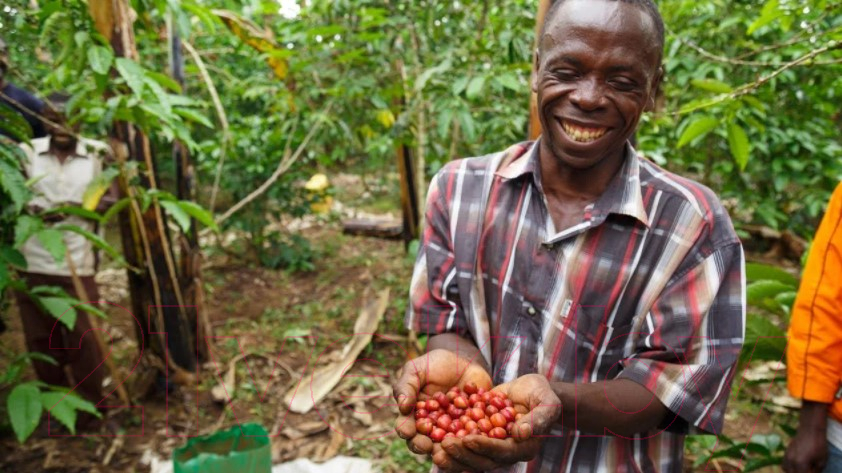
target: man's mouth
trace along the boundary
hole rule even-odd
[[[589,143],[595,141],[605,135],[608,130],[607,128],[589,128],[576,125],[563,120],[561,123],[566,134],[574,141],[581,143]]]

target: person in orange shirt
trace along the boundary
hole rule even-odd
[[[842,183],[833,194],[824,217],[816,234],[793,309],[788,336],[787,361],[787,377],[789,393],[803,402],[797,432],[786,452],[783,466],[786,473],[842,473]]]

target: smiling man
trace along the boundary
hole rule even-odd
[[[669,173],[639,156],[628,142],[646,109],[651,108],[662,76],[663,22],[652,0],[558,0],[549,12],[536,56],[534,82],[544,134],[537,142],[520,144],[500,153],[448,163],[433,179],[428,196],[425,230],[411,285],[407,326],[429,336],[426,355],[405,364],[393,390],[401,411],[396,428],[414,452],[431,454],[437,467],[447,471],[558,472],[682,472],[684,435],[721,432],[734,366],[744,340],[744,253],[727,214],[714,194],[704,186]],[[530,411],[515,424],[507,441],[479,435],[446,438],[438,445],[415,431],[414,408],[417,398],[469,382],[498,389]]]

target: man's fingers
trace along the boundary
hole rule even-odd
[[[557,420],[561,410],[561,404],[553,404],[557,401],[557,397],[555,400],[549,398],[547,403],[533,407],[531,411],[525,414],[519,422],[527,424],[531,427],[530,435],[543,435],[547,433],[551,430],[552,426]]]
[[[424,455],[428,455],[432,453],[434,449],[434,444],[430,438],[422,435],[419,435],[407,440],[407,445],[410,450],[414,453]]]
[[[432,457],[433,463],[441,469],[449,473],[473,472],[482,471],[471,467],[471,466],[463,463],[446,452],[440,444],[436,444],[433,449]]]
[[[540,447],[540,443],[536,438],[528,441],[516,442],[512,439],[503,440],[490,438],[477,435],[469,435],[464,438],[462,442],[463,446],[478,456],[491,458],[496,462],[506,464],[513,464],[522,461],[530,460],[536,456]]]
[[[404,439],[410,439],[416,435],[416,430],[414,418],[410,416],[399,416],[396,422],[396,427],[395,429],[399,436]]]
[[[456,439],[449,438],[443,440],[441,444],[444,451],[453,459],[465,465],[468,465],[477,470],[481,471],[492,470],[502,466],[490,458],[478,454],[472,451],[465,446],[464,442]],[[476,436],[482,438],[484,437]]]
[[[424,358],[408,361],[401,370],[401,374],[393,388],[393,393],[394,397],[397,402],[399,410],[403,415],[407,415],[414,409],[416,401],[416,393],[420,392],[420,387],[424,385],[426,381],[425,371],[418,369],[417,363]]]

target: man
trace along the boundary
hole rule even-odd
[[[536,56],[534,84],[544,135],[538,142],[517,145],[501,153],[449,163],[434,179],[429,190],[425,231],[412,281],[408,327],[429,335],[426,355],[405,364],[393,391],[401,412],[396,429],[414,452],[432,454],[433,462],[444,471],[557,472],[682,472],[684,436],[689,433],[720,433],[734,369],[744,339],[744,253],[726,212],[710,189],[669,173],[637,156],[628,143],[645,109],[650,108],[662,76],[663,22],[652,0],[558,0],[549,11]],[[531,412],[515,423],[512,437],[504,441],[475,435],[445,439],[439,445],[416,433],[413,412],[419,389],[425,394],[473,381],[484,387],[494,385]]]
[[[813,242],[792,313],[788,337],[787,358],[788,389],[791,395],[802,400],[799,427],[786,452],[784,466],[786,473],[842,473],[842,183],[835,190]]]
[[[32,129],[34,139],[47,136],[43,124],[37,115],[42,113],[44,106],[43,102],[28,92],[16,86],[7,80],[7,78],[10,68],[8,54],[8,49],[6,43],[0,38],[0,103],[9,107],[21,114],[29,124]],[[13,138],[9,133],[0,126],[0,135]]]
[[[43,115],[50,121],[47,137],[32,140],[30,145],[22,145],[27,158],[25,169],[27,176],[34,181],[33,190],[35,195],[29,204],[29,210],[35,214],[66,206],[81,205],[85,190],[102,171],[104,159],[108,154],[107,144],[76,136],[78,130],[69,128],[65,119],[66,95],[51,95]],[[40,380],[49,384],[73,387],[78,384],[77,393],[96,405],[102,400],[101,386],[107,371],[102,363],[104,358],[93,335],[87,332],[92,328],[85,311],[78,311],[74,329],[70,331],[23,293],[17,293],[17,299],[28,351],[48,354],[57,361],[58,365],[33,360],[34,368]],[[94,277],[96,271],[94,250],[90,241],[75,233],[64,231],[63,236],[67,254],[73,265],[68,265],[67,258],[57,262],[36,236],[31,238],[21,247],[27,263],[27,270],[20,275],[29,288],[40,286],[56,286],[84,301],[98,301],[99,297]],[[89,231],[95,231],[94,223],[78,217],[46,212],[43,217],[47,224],[60,224],[75,225]],[[77,293],[72,276],[74,272],[80,279],[85,291],[85,295]],[[102,211],[113,201],[113,193],[105,197],[97,210]],[[65,373],[66,364],[71,368],[72,380]]]

